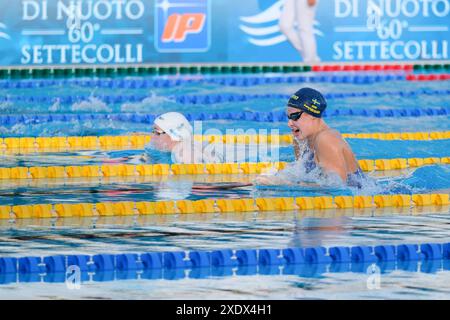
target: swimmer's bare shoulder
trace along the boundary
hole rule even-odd
[[[356,158],[354,154],[347,142],[337,130],[331,129],[324,132],[317,138],[316,145],[319,154],[324,152],[329,153],[327,152],[334,153],[332,152],[338,153],[342,153],[346,155],[350,155],[352,158]]]
[[[343,151],[345,147],[345,142],[341,136],[337,131],[333,130],[326,130],[319,135],[316,139],[316,156],[319,163],[322,169],[326,172],[330,172],[337,173],[341,178],[344,182],[346,179],[346,171],[347,171],[345,159],[343,155]]]
[[[336,148],[338,148],[342,147],[345,142],[342,137],[340,133],[336,130],[332,129],[328,130],[326,130],[322,132],[318,135],[315,143],[316,147],[319,152],[324,150],[331,149],[336,150]]]

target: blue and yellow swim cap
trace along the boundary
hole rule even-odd
[[[325,99],[322,94],[318,91],[311,88],[306,87],[299,90],[293,95],[290,98],[287,105],[291,107],[299,109],[315,117],[321,118],[323,113],[326,108],[327,104]]]

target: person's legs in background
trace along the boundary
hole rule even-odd
[[[295,27],[296,15],[295,17],[296,11],[296,4],[297,0],[285,0],[282,12],[280,17],[279,24],[281,30],[285,35],[297,51],[301,54],[302,50],[302,45],[300,40],[299,33]]]
[[[315,4],[311,6],[308,0],[296,0],[296,12],[298,32],[300,36],[301,45],[303,49],[302,54],[304,62],[308,63],[315,62],[321,61],[317,54],[317,46],[314,33],[314,25],[315,13],[317,5],[317,1],[315,1]]]

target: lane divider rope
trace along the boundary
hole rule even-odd
[[[156,66],[126,67],[64,68],[44,68],[22,69],[9,68],[0,70],[0,78],[8,79],[33,78],[57,78],[80,77],[92,77],[96,76],[101,77],[126,76],[160,75],[213,74],[238,74],[261,73],[277,73],[308,72],[312,71],[316,72],[335,71],[333,72],[346,71],[360,71],[364,72],[371,71],[384,71],[431,72],[450,71],[450,64],[433,64],[425,63],[423,64],[351,64],[317,65],[313,66],[305,65],[211,65],[198,66],[200,65]]]
[[[207,279],[212,277],[217,278],[253,276],[290,276],[295,275],[304,278],[314,278],[323,277],[325,273],[366,273],[374,268],[374,265],[379,268],[380,273],[387,274],[396,271],[401,271],[433,274],[437,272],[450,270],[450,262],[447,258],[443,260],[426,260],[419,265],[419,261],[408,261],[402,262],[390,261],[378,263],[355,263],[308,264],[288,265],[283,266],[269,265],[240,266],[234,267],[227,266],[215,267],[203,267],[186,269],[180,268],[173,269],[169,268],[151,269],[121,270],[80,272],[80,284],[87,284],[93,282],[103,282],[133,280],[182,280]],[[19,283],[65,283],[74,272],[47,272],[47,270],[53,270],[45,265],[45,272],[41,273],[0,273],[0,285],[9,285]]]
[[[138,164],[140,165],[122,164],[85,165],[79,166],[45,166],[23,167],[0,167],[0,180],[35,179],[81,178],[124,177],[153,176],[184,175],[246,174],[260,174],[275,170],[283,170],[289,162],[245,162],[243,163],[222,163],[188,164]],[[367,159],[357,160],[361,169],[366,172],[399,170],[437,164],[450,164],[450,157],[431,157],[427,158],[405,158],[383,159]]]
[[[10,125],[23,124],[32,125],[56,122],[113,121],[148,124],[152,124],[158,115],[153,114],[133,113],[86,113],[82,114],[22,114],[0,115],[0,125]],[[342,108],[329,111],[324,113],[323,117],[346,117],[350,116],[363,117],[389,118],[400,117],[421,117],[444,116],[450,115],[450,108],[446,107],[437,107],[435,108],[420,108],[398,109],[363,109],[357,110]],[[242,121],[263,122],[286,122],[286,116],[285,111],[257,112],[220,112],[210,113],[206,112],[188,113],[184,114],[189,121],[201,121],[224,120]]]
[[[233,275],[234,267],[239,275],[250,275],[259,272],[266,274],[297,274],[301,276],[310,276],[324,273],[328,267],[330,272],[366,272],[369,266],[375,264],[380,266],[385,271],[400,270],[413,271],[417,270],[419,261],[422,265],[421,270],[432,272],[442,267],[446,270],[450,270],[450,243],[424,243],[420,244],[389,244],[370,246],[363,245],[350,247],[344,246],[322,247],[292,247],[280,249],[267,248],[257,249],[220,249],[209,251],[179,251],[111,254],[103,253],[92,255],[85,254],[69,255],[6,257],[0,257],[0,283],[15,282],[13,275],[24,276],[28,275],[38,279],[42,276],[60,274],[65,275],[71,267],[78,267],[85,277],[86,282],[88,273],[99,273],[98,281],[114,280],[114,271],[119,272],[119,278],[125,276],[127,272],[155,271],[143,275],[144,278],[167,278],[172,280],[186,277],[185,270],[192,270],[191,278],[203,278],[211,275],[216,276]],[[20,282],[29,282],[30,278],[22,277]],[[61,283],[61,277],[56,278],[50,277],[52,283],[58,278]],[[110,278],[105,278],[105,272]]]
[[[127,201],[123,202],[71,203],[22,205],[11,206],[7,205],[0,206],[0,219],[16,219],[78,217],[138,216],[143,215],[165,215],[199,213],[263,212],[274,211],[282,211],[342,209],[359,209],[421,207],[428,206],[446,206],[450,205],[448,193],[434,193],[432,194],[402,194],[365,196],[361,195],[355,196],[333,196],[264,198],[228,199],[184,200],[173,201],[141,202]]]
[[[386,81],[397,81],[401,80],[414,81],[444,81],[450,79],[450,74],[407,74],[406,76],[398,74],[369,74],[364,76],[358,75],[344,75],[298,76],[268,77],[256,76],[234,77],[230,76],[226,77],[211,77],[184,79],[182,78],[171,79],[157,78],[132,79],[76,79],[54,80],[32,80],[10,81],[0,81],[0,89],[33,89],[56,86],[67,86],[74,85],[80,87],[114,89],[133,89],[166,88],[194,84],[217,84],[227,86],[243,86],[243,87],[276,83],[297,83],[310,82],[314,83],[319,82],[367,84]]]
[[[184,85],[199,84],[213,84],[236,87],[245,87],[269,84],[286,83],[313,83],[324,82],[337,83],[370,84],[391,81],[402,81],[406,79],[416,79],[400,74],[377,74],[375,75],[331,75],[309,76],[255,76],[235,77],[231,76],[227,77],[206,77],[186,79],[181,78],[169,79],[147,79],[98,79],[52,80],[45,80],[7,81],[0,82],[0,89],[32,89],[56,86],[67,86],[72,85],[89,88],[122,89],[170,88]],[[421,75],[417,77],[433,78],[435,80],[445,80],[446,75]]]
[[[188,95],[168,96],[167,98],[172,99],[181,104],[214,104],[228,102],[240,102],[258,99],[279,99],[284,101],[284,102],[288,100],[290,96],[285,94],[269,94],[218,94],[196,95]],[[365,91],[359,92],[325,93],[324,96],[327,100],[342,99],[366,97],[376,97],[374,98],[389,96],[397,96],[407,98],[414,98],[421,95],[440,96],[445,96],[450,94],[450,90],[441,90],[421,89],[423,90],[407,91]],[[115,97],[107,101],[112,102],[120,102],[119,98]],[[128,97],[128,99],[138,100],[144,96],[134,96],[134,98]],[[104,99],[109,99],[105,95]],[[141,102],[144,99],[140,99]]]
[[[148,94],[115,95],[105,94],[101,95],[95,94],[78,94],[80,95],[50,96],[36,96],[10,95],[0,96],[0,103],[29,103],[52,104],[56,103],[64,105],[69,105],[82,102],[90,101],[93,99],[100,100],[107,104],[136,103],[142,103],[145,99],[150,98]],[[238,94],[227,93],[223,94],[190,95],[162,96],[165,98],[174,102],[185,105],[208,105],[221,103],[242,102],[258,99],[279,99],[284,101],[288,100],[290,96],[285,94]],[[450,90],[440,90],[422,89],[413,91],[379,91],[339,93],[325,93],[324,97],[329,100],[365,97],[373,97],[396,96],[407,98],[416,98],[421,95],[438,96],[446,96],[450,94]],[[361,109],[367,113],[372,110],[380,112],[385,109]],[[387,109],[392,112],[397,109]],[[429,108],[422,108],[425,110],[431,109]],[[332,112],[338,112],[337,109]],[[350,109],[343,109],[346,110],[356,110]]]
[[[0,219],[0,229],[8,230],[35,227],[51,228],[56,227],[75,227],[85,229],[99,228],[104,225],[112,225],[124,227],[132,225],[137,227],[141,227],[161,225],[176,221],[183,222],[216,221],[250,221],[256,218],[261,221],[266,220],[289,221],[315,218],[319,219],[348,218],[359,218],[397,216],[410,216],[410,217],[434,215],[447,215],[449,212],[449,205],[440,206],[432,205],[430,206],[383,208],[357,208],[329,210],[320,209],[292,211],[277,211],[274,216],[274,211],[244,212],[228,212],[222,213],[218,212],[210,213],[178,214],[163,214],[108,216],[91,216],[83,217],[79,216],[46,218]]]
[[[368,83],[397,80],[403,80],[407,77],[397,74],[383,74],[381,75],[370,75],[363,76],[359,75],[333,76],[288,76],[278,77],[274,76],[270,77],[255,76],[237,77],[225,77],[213,78],[209,77],[205,78],[184,79],[180,78],[174,79],[98,79],[94,80],[88,79],[78,80],[65,80],[61,81],[55,80],[32,80],[16,82],[0,82],[0,89],[32,89],[60,85],[72,85],[91,88],[128,89],[167,88],[190,84],[216,84],[228,86],[249,86],[278,83],[324,82],[345,83]]]
[[[22,69],[4,69],[0,70],[0,78],[48,78],[53,77],[57,78],[66,77],[119,76],[142,75],[165,75],[188,74],[224,74],[257,73],[279,73],[302,72],[308,72],[312,70],[312,67],[308,65],[213,65],[209,66],[187,65],[181,66],[153,66],[131,67],[107,67],[85,68],[44,68]],[[397,64],[395,65],[387,65],[383,66],[383,70],[392,70],[399,71],[401,70],[410,71],[416,67],[413,65],[403,65]],[[357,70],[359,65],[355,65],[354,69]],[[443,65],[444,69],[447,66]]]
[[[7,150],[23,151],[27,153],[40,152],[45,152],[51,150],[60,151],[89,150],[119,148],[120,149],[137,149],[142,148],[151,141],[151,135],[126,135],[122,136],[78,136],[56,137],[16,137],[0,138],[0,152]],[[226,143],[251,144],[271,143],[274,144],[292,144],[294,139],[291,134],[273,135],[254,135],[250,134],[234,135],[227,134],[222,136],[216,135],[194,135],[194,141],[213,143],[215,142]],[[343,133],[342,137],[348,139],[364,139],[387,140],[403,140],[407,141],[414,140],[443,140],[450,139],[450,131],[436,131],[432,132],[388,132],[384,133],[380,132],[368,133]]]
[[[434,74],[422,75],[424,74],[417,75],[413,75],[411,74],[406,76],[406,80],[409,81],[445,81],[450,80],[450,74]]]

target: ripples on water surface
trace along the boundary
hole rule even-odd
[[[330,211],[287,213],[278,212],[218,215],[212,214],[198,215],[61,219],[0,221],[0,256],[13,256],[147,252],[158,251],[263,248],[370,245],[416,243],[444,243],[450,241],[450,226],[449,207],[419,209],[393,209],[361,211]],[[193,273],[180,280],[121,280],[106,282],[84,282],[80,290],[68,290],[65,284],[38,282],[0,285],[0,298],[50,299],[67,298],[110,299],[187,299],[301,299],[306,298],[337,299],[447,299],[450,295],[449,264],[431,265],[425,263],[411,266],[410,271],[396,270],[381,274],[381,289],[367,290],[367,275],[364,269],[357,272],[332,272],[329,266],[312,277],[304,270],[296,275],[266,274],[242,275],[243,271],[235,270],[236,275],[225,277],[214,276],[207,279],[196,279]],[[220,192],[192,192],[192,182],[250,181],[255,177],[188,177],[130,179],[88,179],[24,181],[0,181],[0,205],[118,201],[149,201],[175,199],[229,198],[355,194],[355,190],[326,188],[305,185],[297,187],[259,188],[252,187]],[[82,87],[72,83],[54,86],[39,92],[28,89],[0,89],[0,95],[20,96],[43,95],[49,96],[110,94],[115,95],[143,94],[149,96],[141,102],[108,105],[96,98],[71,104],[62,104],[57,101],[50,104],[0,103],[0,113],[7,114],[136,112],[156,114],[170,110],[184,112],[211,112],[212,105],[178,105],[171,96],[179,94],[256,93],[275,93],[290,94],[298,89],[299,84],[265,85],[245,88],[220,86],[215,84],[188,84],[174,88],[130,89],[109,89]],[[115,135],[149,131],[149,125],[109,121],[81,121],[70,123],[0,125],[1,137],[14,136]],[[368,132],[439,131],[450,130],[448,115],[431,117],[405,118],[331,117],[326,120],[333,127],[345,133]],[[449,140],[431,141],[386,141],[352,138],[349,142],[359,159],[427,157],[448,157]],[[389,194],[394,182],[401,181],[408,192],[450,192],[448,165],[396,172],[379,172],[371,174]],[[0,155],[1,167],[100,164],[106,158],[120,157],[122,151],[82,152],[48,154]],[[415,91],[423,89],[438,90],[448,89],[449,81],[424,83],[391,82],[365,85],[319,83],[307,84],[327,93],[372,91]],[[387,95],[382,97],[330,99],[328,108],[361,108],[399,109],[417,107],[418,97],[404,97]],[[214,112],[268,111],[283,110],[285,101],[277,99],[258,99],[239,103],[225,103],[214,105]],[[204,121],[203,128],[278,129],[281,134],[290,132],[285,123],[263,123],[221,121]],[[428,108],[449,107],[449,95],[425,95]],[[293,161],[293,154],[291,146],[280,146],[280,161]],[[378,194],[381,190],[364,190],[363,194]],[[138,155],[142,150],[130,151]]]

